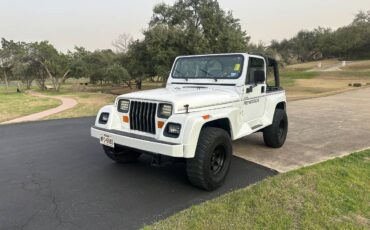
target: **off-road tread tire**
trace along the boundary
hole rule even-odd
[[[272,148],[278,148],[282,147],[285,142],[287,136],[288,128],[288,118],[285,110],[281,109],[276,109],[274,115],[273,119],[273,123],[269,126],[263,129],[263,136],[265,145]],[[285,131],[283,137],[279,137],[279,125],[282,120],[286,121],[285,122]]]
[[[231,139],[228,133],[224,130],[219,128],[210,127],[206,127],[201,130],[198,141],[194,158],[187,159],[186,164],[187,175],[190,182],[197,187],[206,190],[211,191],[221,186],[222,185],[229,170],[232,156],[232,146]],[[210,165],[210,158],[214,149],[219,143],[223,143],[226,151],[226,155],[224,165],[222,169],[217,178],[211,175]]]
[[[103,144],[103,149],[105,153],[109,158],[118,163],[130,163],[135,161],[140,157],[141,153],[127,148],[112,148],[108,146],[104,146]]]

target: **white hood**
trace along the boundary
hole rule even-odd
[[[189,105],[189,110],[229,103],[234,102],[240,100],[239,95],[233,90],[222,89],[218,89],[203,87],[196,88],[194,87],[179,87],[177,88],[164,88],[151,90],[141,91],[130,93],[119,96],[119,98],[134,99],[164,102],[168,102],[174,105],[174,113],[183,112],[185,111],[185,105]]]

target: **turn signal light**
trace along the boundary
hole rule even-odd
[[[123,121],[124,123],[128,123],[129,121],[129,117],[127,116],[123,116]]]
[[[161,129],[162,127],[163,129],[164,123],[163,121],[162,121],[158,121],[157,123],[157,127]]]
[[[208,120],[210,117],[210,115],[205,115],[201,117],[205,120]]]

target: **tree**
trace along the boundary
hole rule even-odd
[[[370,11],[367,12],[363,11],[359,11],[356,15],[352,23],[346,26],[341,27],[334,31],[330,29],[320,27],[311,31],[300,31],[292,39],[285,39],[280,42],[276,41],[271,42],[270,48],[279,53],[287,63],[294,62],[303,62],[321,59],[324,58],[340,58],[349,59],[370,58]]]
[[[193,51],[192,46],[196,46],[197,49],[201,48],[202,49],[197,51],[206,51],[214,53],[227,52],[244,52],[250,39],[242,29],[238,19],[235,19],[230,11],[226,12],[220,8],[218,1],[212,0],[177,0],[172,7],[163,3],[155,6],[153,10],[153,15],[149,24],[151,28],[161,24],[171,28],[176,27],[182,30],[184,35],[186,35],[188,43],[186,48],[191,48],[188,50]]]
[[[36,79],[35,77],[36,83],[41,90],[45,90],[46,88],[46,87],[45,83],[48,77],[48,76],[45,70],[41,64],[37,62],[33,62],[32,65],[33,65],[32,69],[35,71]]]
[[[19,42],[15,42],[11,40],[7,41],[6,39],[2,38],[1,43],[2,48],[0,51],[0,67],[3,73],[4,77],[4,81],[7,87],[8,87],[8,83],[9,77],[13,74],[12,70],[16,61],[19,57],[22,49],[23,44]]]
[[[133,38],[130,34],[126,33],[124,33],[120,35],[119,36],[116,40],[112,42],[113,46],[116,48],[116,52],[121,53],[126,53],[128,50],[129,46],[133,43],[134,39]]]
[[[149,24],[149,28],[144,31],[144,39],[141,41],[136,41],[131,44],[126,57],[137,59],[127,61],[130,63],[128,69],[133,76],[135,74],[130,71],[139,72],[144,69],[143,73],[137,73],[141,76],[157,76],[166,77],[176,56],[183,55],[206,53],[239,52],[245,52],[249,38],[241,28],[239,20],[234,18],[231,12],[226,12],[221,9],[217,1],[213,0],[178,0],[173,5],[159,4],[154,7],[152,19]]]
[[[356,25],[370,23],[370,10],[366,12],[361,10],[355,15],[354,21],[353,19],[352,25]]]
[[[117,63],[113,63],[115,64],[110,65],[106,68],[105,69],[105,74],[106,80],[110,81],[115,84],[119,84],[123,82],[130,88],[131,88],[131,77],[127,70],[123,67]]]
[[[58,91],[60,90],[61,83],[67,78],[70,71],[69,66],[69,56],[58,52],[53,45],[49,44],[48,41],[43,41],[41,42],[35,42],[30,45],[30,55],[34,61],[38,62],[44,69],[48,76],[51,80],[55,90]]]

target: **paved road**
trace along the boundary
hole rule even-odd
[[[0,126],[0,229],[102,229],[133,229],[167,216],[192,205],[217,196],[233,189],[239,188],[261,180],[276,173],[266,168],[238,158],[233,159],[231,171],[227,179],[227,183],[218,191],[211,193],[194,188],[187,182],[184,165],[180,163],[160,168],[151,167],[148,158],[144,158],[137,163],[129,165],[117,165],[105,157],[97,141],[89,137],[89,128],[93,122],[92,118],[75,119],[49,121]]]
[[[234,153],[243,158],[276,170],[282,172],[289,171],[300,167],[309,165],[337,157],[346,155],[352,152],[370,147],[370,87],[361,89],[350,91],[344,93],[326,97],[296,101],[288,103],[289,131],[287,140],[284,146],[279,149],[272,149],[266,148],[263,142],[262,134],[258,133],[236,141],[234,144]]]

